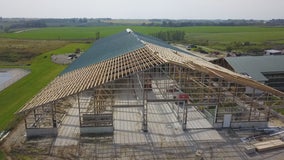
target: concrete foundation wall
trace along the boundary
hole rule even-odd
[[[268,126],[268,122],[237,122],[239,123],[234,122],[232,123],[231,124],[230,128],[264,128]],[[214,128],[223,128],[223,123],[214,123]]]
[[[27,138],[38,137],[53,137],[57,136],[58,132],[58,129],[56,128],[27,128],[26,130]]]
[[[80,134],[83,135],[102,134],[112,134],[114,131],[114,127],[112,126],[110,127],[81,127],[80,130]]]

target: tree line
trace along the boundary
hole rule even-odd
[[[183,41],[185,38],[185,32],[183,31],[177,30],[173,30],[171,31],[162,31],[154,33],[152,33],[152,37],[153,36],[162,40],[167,41]]]
[[[197,26],[283,26],[284,24],[284,19],[280,19],[264,20],[241,20],[243,19],[237,20],[233,19],[223,20],[178,20],[160,19],[153,19],[148,21],[152,22],[150,23],[143,23],[140,25],[145,26],[152,26],[171,27],[178,27]]]
[[[16,23],[10,24],[12,25],[6,25],[4,28],[3,26],[1,27],[5,32],[9,32],[9,31],[14,29],[29,28],[38,28],[47,27],[46,23],[42,20],[33,20],[29,21],[23,21]]]

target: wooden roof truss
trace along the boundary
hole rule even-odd
[[[126,77],[132,74],[149,69],[162,64],[170,63],[179,65],[190,69],[196,71],[204,73],[243,85],[248,86],[271,93],[284,98],[284,93],[250,79],[250,78],[231,71],[219,66],[215,65],[200,58],[159,46],[149,43],[145,43],[145,46],[136,50],[92,65],[69,72],[57,77],[26,104],[18,113],[28,112],[34,108],[60,99],[89,89],[94,88],[109,82]]]

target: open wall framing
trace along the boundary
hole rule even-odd
[[[270,116],[270,108],[274,105],[283,105],[283,98],[277,97],[265,92],[258,94],[254,92],[249,95],[245,93],[245,86],[214,76],[185,67],[177,64],[169,63],[157,66],[151,69],[142,71],[114,81],[87,90],[72,96],[73,102],[77,101],[79,109],[80,125],[80,130],[81,134],[100,134],[111,133],[114,131],[113,120],[113,107],[137,107],[141,108],[142,119],[141,120],[142,126],[141,130],[147,131],[147,104],[156,102],[165,103],[170,106],[184,130],[187,129],[188,118],[187,116],[188,108],[193,107],[203,114],[213,126],[217,128],[228,127],[266,127]],[[62,108],[60,101],[53,102],[33,110],[26,118],[26,126],[28,135],[42,134],[42,132],[56,134],[57,127],[60,126],[60,120],[68,107]],[[34,133],[34,129],[41,129]]]
[[[189,122],[188,117],[188,112],[193,108],[203,114],[213,126],[217,128],[226,127],[265,127],[270,117],[271,108],[277,106],[283,106],[284,100],[284,93],[255,81],[246,76],[236,73],[174,48],[163,42],[132,32],[123,32],[96,43],[88,52],[78,58],[76,62],[71,64],[70,68],[57,77],[26,104],[18,113],[26,115],[26,126],[27,132],[35,130],[31,135],[42,135],[41,129],[48,129],[54,136],[63,119],[70,109],[63,104],[68,102],[72,106],[76,105],[74,112],[76,115],[81,134],[94,134],[111,133],[115,130],[113,114],[115,107],[138,107],[141,118],[142,130],[147,132],[148,124],[148,105],[154,103],[162,103],[169,106],[184,130],[186,130]],[[245,93],[247,87],[251,87],[251,92]]]

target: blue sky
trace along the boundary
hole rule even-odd
[[[37,18],[74,18],[72,17],[81,18],[85,17],[88,18],[104,18],[127,19],[150,19],[155,18],[178,19],[284,19],[284,0],[1,0],[0,5],[0,17],[14,17]]]

